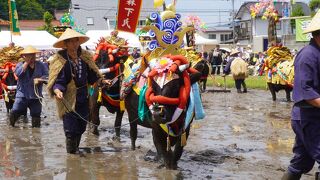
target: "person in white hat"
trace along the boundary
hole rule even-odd
[[[309,44],[299,51],[294,62],[294,70],[295,74],[294,76],[293,99],[294,103],[291,115],[291,126],[295,134],[295,143],[293,147],[293,151],[294,155],[287,170],[281,179],[286,180],[293,180],[300,179],[302,175],[309,172],[313,167],[315,162],[320,163],[320,88],[320,9],[304,32],[305,33],[312,33],[312,38]],[[315,176],[316,180],[320,180],[319,172],[317,172]]]
[[[236,90],[237,88],[237,93],[247,93],[247,89],[245,81],[245,79],[248,75],[247,64],[243,59],[239,57],[240,51],[239,51],[236,49],[232,49],[232,50],[230,53],[230,57],[231,57],[226,66],[223,72],[224,72],[224,76],[231,73],[233,76],[235,82]],[[241,91],[241,86],[243,87],[243,91]]]
[[[40,127],[41,123],[40,114],[41,116],[42,106],[39,99],[42,97],[42,83],[36,85],[37,95],[35,91],[34,83],[38,82],[37,78],[48,78],[48,68],[41,62],[36,60],[36,54],[41,52],[35,48],[31,46],[27,46],[25,49],[20,52],[23,62],[18,63],[16,68],[15,73],[18,79],[17,82],[17,88],[16,92],[15,101],[12,108],[9,119],[10,121],[10,125],[14,127],[16,122],[20,116],[25,114],[28,107],[30,110],[30,114],[32,118],[32,127]]]
[[[78,150],[82,134],[85,132],[89,113],[88,96],[88,84],[101,83],[109,84],[110,80],[103,80],[98,68],[92,59],[93,57],[91,53],[81,48],[81,44],[89,40],[88,37],[68,28],[53,45],[56,48],[62,48],[62,50],[58,51],[52,58],[49,69],[49,79],[47,88],[51,97],[56,97],[57,110],[59,116],[63,121],[64,130],[66,138],[66,147],[67,153],[75,154],[79,152]]]

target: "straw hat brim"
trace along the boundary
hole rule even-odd
[[[240,51],[236,50],[235,51],[231,51],[230,56],[240,53]]]
[[[314,17],[312,19],[310,23],[307,28],[303,31],[304,34],[308,33],[312,33],[312,32],[320,30],[320,10],[318,10],[318,11]]]
[[[70,39],[74,38],[78,38],[79,39],[79,43],[82,44],[88,41],[89,39],[90,38],[73,30],[68,28],[59,38],[53,45],[53,47],[58,48],[66,48],[65,43],[64,41]]]
[[[35,48],[31,46],[27,46],[27,47],[23,49],[20,53],[21,55],[26,54],[36,54],[41,52],[39,51]]]

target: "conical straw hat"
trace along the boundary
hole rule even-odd
[[[312,19],[310,23],[306,29],[305,29],[303,33],[310,33],[315,31],[320,30],[320,10],[318,10],[318,11],[314,17]]]
[[[65,44],[64,41],[68,39],[76,38],[80,38],[79,39],[80,44],[82,44],[89,40],[89,37],[86,36],[77,32],[76,31],[69,28],[66,29],[66,30],[53,45],[53,47],[58,48],[65,48]]]
[[[39,51],[35,48],[34,47],[29,45],[30,46],[25,47],[20,53],[21,54],[33,54],[40,53],[40,51]]]
[[[241,52],[236,49],[232,49],[230,53],[230,56],[232,56],[238,53],[239,53]]]

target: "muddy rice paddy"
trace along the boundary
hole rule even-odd
[[[86,132],[83,136],[80,146],[81,155],[67,155],[65,148],[65,139],[63,131],[62,121],[58,120],[55,114],[55,105],[52,100],[46,99],[43,111],[42,127],[38,129],[32,129],[30,116],[28,122],[22,119],[12,128],[8,126],[8,117],[4,107],[4,103],[1,99],[0,120],[0,179],[61,179],[80,180],[95,179],[99,180],[108,179],[279,179],[286,168],[292,155],[291,150],[294,139],[290,124],[290,114],[292,103],[285,102],[285,96],[284,92],[279,93],[277,102],[271,102],[271,96],[268,91],[252,90],[245,94],[237,94],[233,88],[232,93],[203,93],[203,102],[207,116],[204,120],[194,121],[189,139],[183,155],[178,164],[178,170],[166,170],[161,163],[154,161],[155,153],[150,130],[139,126],[137,144],[138,148],[134,151],[130,149],[129,126],[123,127],[121,133],[121,142],[116,142],[111,139],[114,134],[113,126],[114,115],[108,113],[103,107],[100,112],[102,121],[100,128],[100,135],[96,136]],[[311,179],[315,177],[311,174],[305,175],[303,179]],[[122,124],[128,123],[126,114]]]

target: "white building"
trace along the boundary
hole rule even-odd
[[[262,20],[261,18],[263,14],[262,13],[258,14],[256,18],[252,18],[250,14],[250,6],[254,5],[258,2],[246,2],[241,5],[238,11],[235,18],[235,37],[237,42],[243,45],[253,44],[253,47],[258,47],[259,51],[262,49],[265,50],[268,44],[268,20]],[[290,22],[288,21],[279,21],[276,26],[277,36],[279,39],[284,35],[290,34],[292,32]],[[279,2],[274,5],[276,9],[279,13],[279,18],[284,17],[285,15],[289,16],[288,12],[290,12],[289,7],[290,7],[288,2]],[[310,15],[311,11],[307,4],[301,2],[297,2],[291,6],[294,8],[296,6],[301,6],[305,15]]]
[[[75,20],[76,25],[78,25],[86,30],[105,30],[114,29],[116,24],[118,7],[118,0],[71,0],[71,8],[70,10],[71,14]],[[152,0],[143,0],[142,4],[138,26],[144,25],[146,17],[148,17],[151,13],[155,11]]]

